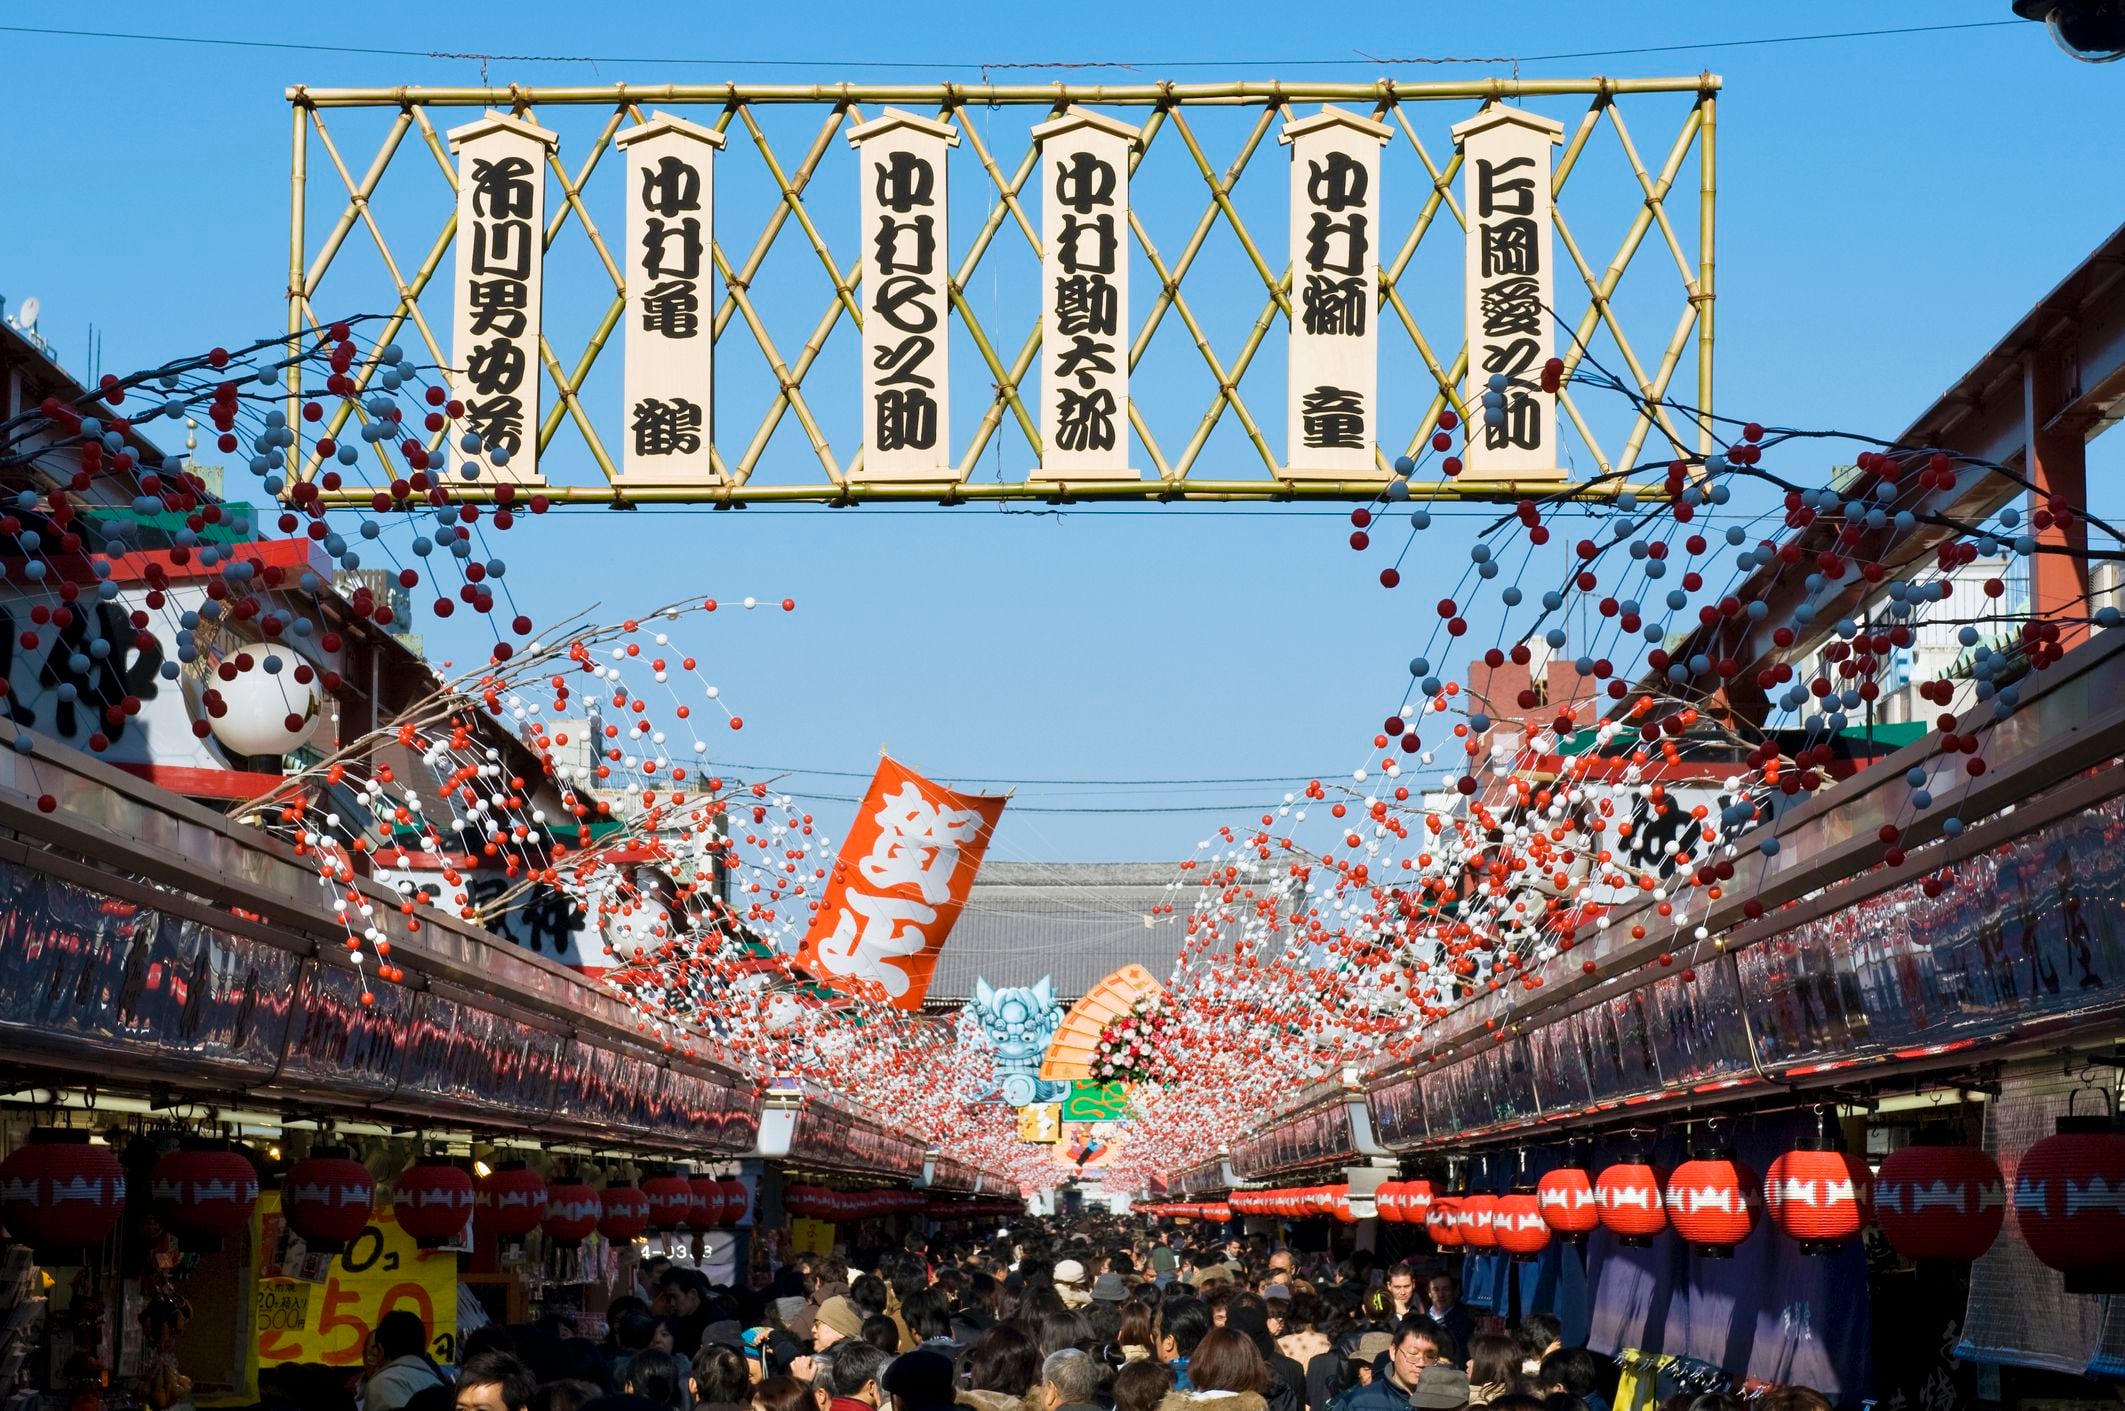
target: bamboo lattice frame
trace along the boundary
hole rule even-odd
[[[575,219],[613,287],[607,310],[573,363],[565,365],[542,331],[538,355],[554,392],[537,433],[542,455],[565,420],[575,425],[606,484],[546,486],[553,502],[662,502],[732,504],[761,501],[1167,499],[1375,499],[1381,483],[1289,480],[1238,384],[1264,342],[1290,315],[1290,268],[1273,263],[1246,229],[1232,192],[1265,140],[1309,103],[1361,105],[1397,130],[1429,175],[1429,191],[1411,228],[1378,273],[1383,355],[1392,329],[1408,338],[1435,388],[1405,447],[1415,455],[1449,406],[1465,417],[1461,388],[1468,354],[1457,323],[1451,359],[1421,327],[1401,287],[1421,242],[1445,210],[1455,239],[1465,223],[1454,188],[1462,156],[1434,157],[1407,116],[1407,104],[1582,96],[1590,100],[1553,167],[1553,205],[1598,130],[1612,130],[1643,200],[1609,264],[1595,268],[1561,209],[1555,213],[1555,238],[1586,290],[1589,304],[1557,351],[1569,375],[1597,330],[1612,337],[1627,376],[1647,400],[1611,459],[1567,385],[1558,402],[1602,474],[1636,465],[1649,437],[1704,453],[1714,449],[1709,421],[1683,426],[1660,401],[1694,343],[1697,408],[1710,413],[1713,393],[1716,75],[1683,78],[1106,85],[704,85],[486,88],[288,89],[293,119],[288,326],[291,337],[322,327],[312,300],[357,223],[370,235],[397,298],[376,346],[410,334],[437,366],[449,358],[418,302],[448,255],[455,233],[456,170],[429,110],[500,108],[533,118],[541,105],[607,108],[610,115],[572,173],[555,151],[547,159],[563,198],[547,217],[546,248]],[[958,124],[998,199],[966,249],[948,285],[951,307],[994,382],[994,395],[958,461],[958,484],[865,484],[861,448],[842,462],[807,399],[805,379],[843,316],[860,326],[857,262],[841,263],[807,210],[802,195],[839,134],[884,103],[924,106],[945,115],[991,106],[1148,108],[1132,172],[1158,140],[1181,143],[1205,186],[1206,204],[1177,255],[1162,253],[1134,209],[1128,223],[1157,280],[1157,296],[1133,315],[1132,370],[1169,316],[1179,321],[1217,386],[1187,439],[1169,452],[1133,396],[1127,414],[1153,465],[1142,482],[974,481],[970,474],[1008,414],[1038,454],[1039,426],[1019,394],[1041,344],[1038,309],[1015,348],[992,339],[964,292],[1007,220],[1039,255],[1038,220],[1020,198],[1038,156],[1031,143],[1007,173],[973,121]],[[617,467],[579,393],[625,311],[624,277],[582,194],[624,124],[646,122],[649,106],[715,108],[714,129],[740,128],[780,193],[779,205],[739,260],[717,239],[711,254],[724,291],[711,326],[719,347],[732,320],[741,320],[779,388],[734,459],[711,447],[721,484],[614,487]],[[1240,348],[1221,359],[1181,287],[1219,221],[1226,223],[1263,286],[1263,304]],[[416,133],[441,172],[450,212],[408,277],[370,203],[408,134]],[[834,290],[791,362],[748,292],[770,251],[793,223]],[[1680,314],[1651,368],[1637,354],[1612,303],[1618,284],[1656,226],[1679,275]],[[1657,172],[1643,162],[1618,100],[1647,93],[1696,95]],[[356,178],[326,122],[326,110],[397,109],[371,164]],[[784,418],[794,417],[817,463],[817,478],[794,484],[754,483],[753,476]],[[1206,478],[1192,472],[1228,412],[1263,465],[1260,479]],[[817,131],[794,169],[785,167],[755,115],[764,104],[823,109]],[[1411,486],[1442,498],[1497,499],[1559,490],[1603,497],[1631,487],[1615,477],[1593,486],[1450,480]],[[1191,109],[1258,110],[1238,152],[1221,174],[1187,118]],[[342,210],[313,251],[306,220],[312,137],[347,195]],[[1693,146],[1700,172],[1694,258],[1669,217],[1668,200]],[[300,443],[289,451],[290,478],[315,476],[318,458]],[[336,437],[358,405],[340,401],[325,426]],[[387,441],[372,443],[387,479],[400,474]],[[288,393],[289,422],[300,427],[300,367]],[[325,500],[366,503],[372,492],[348,488]],[[364,390],[378,366],[374,356],[355,369]],[[1395,453],[1384,444],[1375,453],[1384,474]]]

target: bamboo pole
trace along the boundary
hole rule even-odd
[[[323,107],[427,106],[462,107],[635,103],[754,104],[882,103],[946,105],[1055,105],[1168,106],[1176,104],[1243,104],[1262,101],[1388,104],[1449,99],[1503,100],[1586,94],[1700,93],[1717,90],[1721,81],[1710,74],[1686,77],[1624,78],[1497,78],[1411,82],[1392,80],[1304,83],[1255,80],[1214,83],[1155,83],[1118,85],[850,84],[701,84],[580,86],[289,88],[287,98]]]
[[[1696,401],[1702,413],[1699,419],[1698,447],[1700,455],[1709,456],[1714,448],[1712,417],[1713,410],[1714,360],[1715,257],[1714,252],[1716,95],[1718,80],[1707,72],[1699,101],[1702,118],[1699,135],[1701,172],[1698,287],[1694,297],[1698,312],[1697,327],[1698,381]]]
[[[286,371],[288,389],[285,413],[288,427],[297,431],[285,453],[285,478],[292,484],[300,473],[301,443],[302,364],[297,358],[302,331],[302,315],[305,293],[307,109],[299,88],[289,90],[292,122],[290,185],[290,237],[287,306],[288,355],[291,361]]]

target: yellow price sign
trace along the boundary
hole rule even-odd
[[[429,1330],[431,1356],[441,1364],[457,1361],[456,1328],[458,1265],[454,1252],[420,1250],[387,1206],[377,1210],[370,1223],[344,1252],[332,1258],[323,1283],[260,1277],[257,1283],[254,1361],[260,1366],[291,1362],[359,1366],[370,1335],[384,1315],[400,1307],[416,1313]],[[256,1274],[262,1272],[279,1238],[280,1216],[278,1194],[264,1194],[259,1200]]]

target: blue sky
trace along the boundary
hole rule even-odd
[[[1466,554],[1474,518],[1442,519],[1411,555],[1398,593],[1376,586],[1383,550],[1353,555],[1339,507],[1012,513],[990,508],[554,516],[501,541],[519,605],[542,621],[602,600],[609,618],[689,593],[798,599],[798,613],[723,614],[700,652],[748,725],[724,744],[731,761],[866,772],[882,745],[932,775],[956,779],[1215,779],[1343,772],[1359,761]],[[2125,74],[2070,62],[2032,25],[1834,41],[1521,63],[1523,75],[1720,73],[1719,410],[1768,422],[1894,434],[2123,217],[2107,155],[2125,143]],[[1882,4],[1404,6],[1337,27],[1316,11],[1240,1],[1217,5],[715,7],[365,5],[356,12],[105,4],[84,26],[304,44],[600,57],[600,62],[488,61],[494,83],[967,81],[985,64],[1134,63],[1072,79],[1409,79],[1511,72],[1511,64],[1382,67],[1355,57],[1529,55],[2007,18],[2005,0]],[[86,372],[88,324],[102,335],[105,371],[270,332],[281,324],[287,248],[288,85],[477,84],[480,61],[177,45],[1,33],[0,121],[14,137],[7,220],[0,222],[0,295],[39,295],[59,358]],[[1027,782],[998,836],[995,856],[1037,860],[1176,858],[1234,814],[1036,814],[1038,807],[1250,805],[1283,790],[1255,784],[1068,788]],[[1188,289],[1222,354],[1237,345],[1262,296],[1221,231]],[[400,260],[415,263],[441,215],[434,173],[410,147],[379,201]],[[818,266],[792,244],[755,287],[787,354],[820,309]],[[1155,351],[1134,384],[1170,444],[1201,414],[1203,368]],[[976,301],[1013,348],[1029,311],[1024,243],[1007,227]],[[1169,255],[1203,201],[1201,182],[1176,163],[1138,186]],[[1614,163],[1585,172],[1589,259],[1604,260],[1630,204]],[[551,273],[548,325],[566,361],[610,290]],[[827,358],[808,387],[844,460],[853,441],[853,375]],[[321,291],[322,310],[380,307],[386,293],[356,232],[343,285]],[[1259,467],[1227,419],[1198,473],[1247,476]],[[1659,161],[1681,110],[1625,110],[1648,163]],[[955,256],[981,214],[978,167],[955,167]],[[789,421],[775,439],[762,478],[795,478],[809,454]],[[717,355],[733,389],[761,376],[751,345],[728,334]],[[1654,357],[1667,329],[1658,287],[1629,285],[1651,321],[1640,351]],[[1251,401],[1274,417],[1281,364],[1266,360],[1245,385]],[[375,144],[354,119],[327,115],[358,173]],[[978,414],[979,364],[954,349],[963,422]],[[747,247],[758,220],[734,185],[724,243]],[[825,173],[817,209],[830,244],[853,252]],[[769,132],[786,161],[818,115],[787,114]],[[464,624],[420,623],[439,652],[474,650]],[[594,475],[573,440],[557,444],[549,476]],[[1265,211],[1281,200],[1273,149],[1249,189]],[[317,156],[312,222],[329,221],[330,171]],[[1221,166],[1237,138],[1205,118],[1206,147]],[[1458,274],[1411,295],[1457,309]],[[725,412],[724,439],[749,437],[757,408]],[[1022,150],[1006,113],[991,130],[1002,161]],[[858,779],[805,778],[817,795],[851,794]],[[822,801],[814,809],[837,835],[848,805]],[[1012,69],[998,79],[1047,82],[1062,73]],[[16,9],[10,23],[73,23]],[[1569,123],[1584,103],[1548,107]]]

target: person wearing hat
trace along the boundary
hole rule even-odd
[[[890,1397],[893,1411],[945,1411],[953,1405],[955,1373],[952,1359],[929,1348],[919,1347],[895,1357],[887,1364],[879,1382],[880,1389]]]
[[[824,1351],[845,1339],[859,1338],[862,1331],[863,1315],[846,1296],[836,1295],[827,1299],[819,1308],[814,1321],[813,1344],[815,1350]]]
[[[1120,1304],[1128,1300],[1130,1292],[1121,1274],[1110,1272],[1099,1274],[1092,1282],[1089,1296],[1091,1300],[1104,1303]]]
[[[1053,1269],[1053,1282],[1056,1290],[1066,1306],[1074,1309],[1084,1307],[1090,1300],[1086,1268],[1079,1260],[1073,1258],[1059,1261]]]

